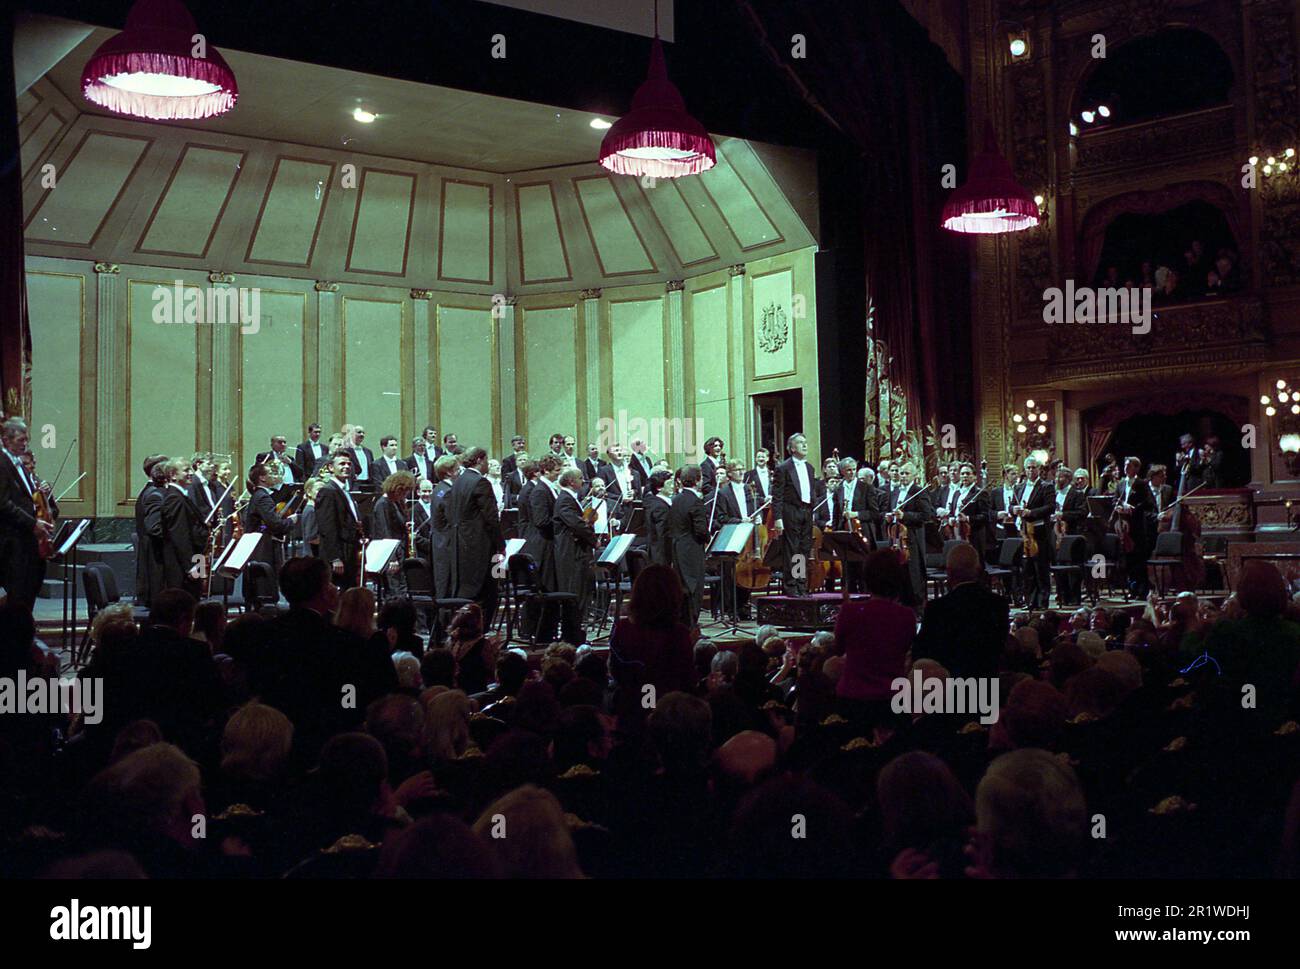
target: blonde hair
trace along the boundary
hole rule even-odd
[[[117,622],[124,621],[133,623],[133,605],[120,602],[111,604],[102,609],[96,616],[90,627],[90,637],[92,642],[96,644],[100,642],[104,628],[111,622]]]
[[[220,767],[223,772],[256,781],[266,781],[276,776],[287,761],[291,750],[294,730],[292,722],[276,708],[254,701],[246,704],[231,715],[222,733]]]
[[[472,704],[466,694],[459,690],[445,690],[425,698],[424,746],[429,759],[434,762],[451,760],[461,756],[470,744],[469,722],[472,711]]]
[[[489,805],[473,826],[473,830],[497,851],[509,877],[543,879],[584,877],[578,862],[576,849],[560,804],[554,794],[533,785],[525,785],[510,792]],[[493,836],[499,824],[504,824],[508,837]]]
[[[334,624],[367,639],[376,632],[375,613],[375,598],[373,592],[364,587],[355,587],[346,590],[342,593]]]

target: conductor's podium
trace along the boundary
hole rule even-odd
[[[812,631],[833,629],[844,599],[842,593],[817,593],[802,597],[795,597],[780,595],[759,597],[754,600],[757,607],[757,621],[761,624],[768,624],[783,628]],[[864,594],[850,595],[851,600],[865,600],[870,597]]]

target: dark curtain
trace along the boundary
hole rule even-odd
[[[0,15],[0,167],[0,409],[6,415],[26,415],[30,392],[25,383],[30,361],[30,337],[28,326],[23,245],[22,170],[20,155],[13,54],[15,8],[9,15]]]
[[[780,0],[735,0],[775,67],[807,101],[850,139],[859,153],[865,300],[874,305],[876,338],[886,340],[892,360],[889,377],[905,396],[908,428],[922,442],[926,425],[954,424],[962,441],[973,441],[975,399],[971,367],[970,292],[967,240],[940,227],[940,212],[948,190],[941,185],[944,164],[954,164],[960,181],[967,173],[964,84],[937,47],[895,0],[828,0],[794,4]],[[797,33],[806,37],[806,57],[793,59],[791,37]],[[856,393],[856,388],[824,388],[829,392]],[[842,323],[863,327],[864,319]]]

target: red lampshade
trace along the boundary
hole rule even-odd
[[[991,126],[985,125],[985,149],[975,157],[966,183],[954,190],[944,206],[942,214],[942,226],[955,232],[972,233],[1002,233],[1022,230],[1038,225],[1039,209],[1031,194],[1017,182],[1010,165],[998,151]]]
[[[101,45],[83,68],[82,83],[84,98],[113,112],[152,120],[201,119],[225,113],[232,108],[239,94],[233,72],[216,49],[209,46],[203,58],[193,56],[194,36],[198,33],[195,21],[181,0],[137,0],[127,18],[126,29]]]
[[[603,139],[598,160],[602,166],[617,174],[670,178],[705,172],[716,164],[715,146],[703,126],[687,112],[681,94],[668,78],[660,39],[656,37],[653,42],[648,77],[635,94],[631,110],[610,128]]]

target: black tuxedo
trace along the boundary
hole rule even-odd
[[[155,595],[163,588],[162,551],[164,534],[162,520],[162,509],[164,490],[149,482],[137,496],[135,507],[136,533],[136,603],[147,607],[151,604]]]
[[[672,502],[660,494],[646,496],[645,511],[647,530],[647,547],[651,563],[672,566],[672,544],[667,532],[667,517]]]
[[[890,510],[901,509],[901,519],[906,528],[909,548],[908,568],[912,594],[907,604],[915,606],[924,604],[926,597],[925,550],[925,525],[935,517],[928,490],[913,482],[909,487],[901,486],[893,493]]]
[[[351,459],[351,487],[355,490],[372,491],[377,489],[382,483],[382,479],[376,480],[375,458],[372,451],[363,445],[359,448],[344,448],[343,452]],[[367,463],[368,476],[365,480],[360,478],[361,468],[358,458],[358,452],[364,455]]]
[[[1055,487],[1041,476],[1035,483],[1027,479],[1020,488],[1018,504],[1024,508],[1021,518],[1031,530],[1038,546],[1037,557],[1024,556],[1025,595],[1030,608],[1047,608],[1050,595],[1050,568],[1054,552],[1054,534],[1048,520],[1055,511]]]
[[[347,589],[359,585],[360,573],[360,546],[361,522],[352,510],[355,498],[350,506],[348,497],[336,478],[320,488],[315,499],[316,518],[320,541],[321,558],[330,566],[335,560],[343,562],[343,573],[333,575],[333,580],[340,588]]]
[[[522,470],[517,467],[507,472],[503,467],[502,478],[506,508],[520,508],[520,496],[528,483],[523,474]]]
[[[1170,507],[1176,496],[1174,488],[1167,483],[1157,488],[1151,487],[1153,501],[1151,507],[1147,513],[1145,526],[1147,535],[1152,536],[1157,535],[1159,523],[1159,514]]]
[[[634,452],[629,454],[627,460],[632,470],[639,494],[643,493],[653,471],[654,462],[652,457],[648,452],[644,455],[639,455]]]
[[[716,478],[718,463],[711,457],[705,457],[700,463],[702,474],[701,491],[706,497],[716,486]]]
[[[592,525],[584,521],[578,501],[569,493],[561,490],[555,501],[551,524],[554,535],[554,562],[557,590],[577,595],[577,617],[584,617],[594,582],[592,568],[593,551],[597,545],[597,538]]]
[[[390,459],[382,456],[376,460],[373,476],[376,490],[381,490],[384,482],[390,475],[402,471],[409,471],[410,467],[405,459],[399,456]]]
[[[1009,512],[1011,505],[1015,504],[1015,495],[1019,495],[1019,488],[1013,489],[1013,499],[1009,504],[1006,500],[1003,484],[999,484],[989,490],[990,505],[989,538],[991,547],[990,552],[995,556],[1002,540],[1017,537],[1017,531],[1013,520],[1003,524],[999,522],[999,513]]]
[[[560,591],[557,582],[554,544],[555,540],[555,526],[554,521],[556,498],[547,482],[539,478],[521,494],[526,494],[528,507],[528,517],[525,535],[524,551],[532,557],[537,567],[536,578],[541,588],[548,592]]]
[[[730,482],[718,490],[718,496],[715,509],[713,513],[713,528],[715,532],[719,525],[738,523],[748,520],[758,506],[755,501],[752,491],[746,488],[743,509],[737,499],[732,486]]]
[[[976,582],[966,582],[927,604],[920,630],[912,648],[912,659],[931,658],[940,663],[955,677],[996,677],[1009,629],[1009,601]]]
[[[32,607],[44,579],[45,565],[39,554],[39,544],[34,531],[36,521],[33,491],[29,488],[26,473],[18,469],[5,453],[0,452],[0,580],[12,601]]]
[[[812,464],[805,461],[804,465],[809,483],[809,500],[804,500],[801,493],[798,474],[792,457],[777,466],[772,475],[772,504],[774,519],[782,524],[781,541],[781,564],[784,592],[788,595],[805,595],[807,591],[807,567],[811,560],[812,548],[813,507],[817,502],[817,481]]]
[[[1148,529],[1148,515],[1154,510],[1154,499],[1148,482],[1141,478],[1134,478],[1132,485],[1126,477],[1117,482],[1115,492],[1118,503],[1125,503],[1135,509],[1128,516],[1133,544],[1133,551],[1124,555],[1126,581],[1131,591],[1141,598],[1145,598],[1149,590],[1146,564],[1153,541]]]
[[[423,455],[413,453],[405,459],[406,468],[419,478],[431,480],[436,482],[436,476],[433,468],[435,459],[430,458],[427,453]]]
[[[320,441],[314,442],[307,440],[297,445],[295,450],[297,466],[303,471],[305,477],[310,478],[316,474],[329,458],[329,449],[326,443]]]
[[[696,625],[702,604],[705,572],[705,549],[710,538],[707,503],[692,491],[684,490],[675,496],[666,518],[666,531],[672,549],[674,564],[685,586],[687,597],[686,606],[689,624]]]
[[[770,466],[768,468],[768,486],[764,488],[756,468],[745,471],[743,479],[745,483],[752,485],[754,492],[760,503],[766,501],[770,496],[772,476],[772,470]]]
[[[601,476],[601,470],[604,466],[604,462],[589,457],[580,462],[579,466],[587,482]]]
[[[517,452],[513,452],[505,457],[501,460],[502,474],[503,479],[510,475],[518,469],[518,460],[519,456]]]
[[[945,514],[961,514],[969,518],[970,530],[970,542],[983,556],[986,548],[991,514],[991,500],[987,489],[983,489],[977,484],[972,486],[963,499],[959,485],[950,490],[948,505],[942,510],[936,509],[941,518]]]
[[[497,602],[497,582],[493,572],[493,557],[503,551],[504,546],[495,494],[488,479],[475,470],[465,469],[453,482],[450,490],[435,512],[436,526],[448,530],[451,571],[451,582],[455,597],[474,599],[483,610],[485,628],[489,627],[495,614]]]
[[[198,510],[187,494],[179,487],[168,485],[163,498],[162,513],[164,535],[163,548],[163,589],[180,588],[190,592],[196,599],[200,598],[200,581],[189,574],[196,564],[195,556],[205,555],[208,531],[203,525]]]
[[[451,482],[444,480],[435,485],[431,503],[432,524],[428,527],[431,534],[430,552],[436,598],[449,598],[453,596],[453,590],[451,576],[451,533],[446,523],[439,524],[438,510],[451,490]]]
[[[255,463],[265,464],[274,456],[283,464],[289,467],[293,476],[293,483],[300,485],[304,483],[305,477],[303,470],[303,465],[298,462],[296,451],[291,451],[286,447],[285,451],[277,455],[272,451],[258,453],[255,458]],[[291,483],[287,481],[283,483]]]
[[[263,536],[251,560],[269,564],[274,574],[278,576],[279,567],[283,564],[284,540],[291,534],[292,526],[276,511],[276,502],[272,493],[267,487],[257,489],[251,496],[244,517],[246,534],[261,532]]]
[[[427,511],[422,502],[417,500],[412,507],[412,516],[414,525],[416,552],[417,556],[429,562],[431,558],[432,527],[432,500]]]

